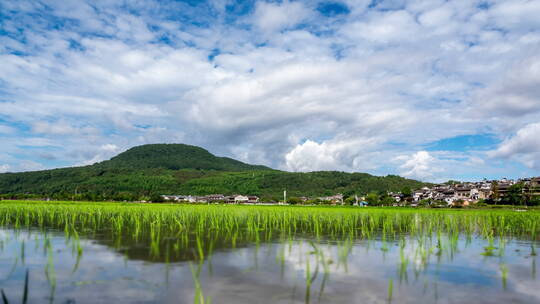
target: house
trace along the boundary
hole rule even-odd
[[[531,178],[530,182],[530,186],[536,188],[540,188],[540,177],[534,177],[532,178]]]
[[[337,194],[333,196],[319,197],[318,199],[322,201],[327,201],[334,205],[340,203],[338,204],[343,204],[343,195],[341,194]]]
[[[249,198],[248,196],[240,195],[235,195],[234,198],[234,203],[237,204],[241,203],[245,203],[249,202]]]
[[[251,204],[258,203],[259,201],[259,197],[255,196],[248,196],[248,203],[253,203]]]
[[[390,192],[387,192],[387,195],[392,198],[397,202],[400,202],[402,198],[402,194],[400,192],[396,193],[392,192],[388,191]],[[360,198],[363,200],[365,200],[365,197]]]
[[[424,191],[422,190],[417,190],[419,191],[415,191],[412,193],[412,197],[414,201],[418,201],[421,200],[424,193]]]
[[[166,201],[177,201],[177,196],[173,195],[161,195],[161,199],[162,198]]]
[[[467,199],[471,197],[471,187],[470,187],[466,185],[460,185],[454,188],[455,194],[455,196],[459,199],[463,199],[461,200]]]
[[[505,181],[498,184],[498,188],[499,194],[502,198],[505,195],[513,184],[513,183]]]
[[[210,202],[214,202],[225,201],[226,199],[226,197],[224,195],[220,194],[210,194],[212,195],[208,195],[204,196],[205,200],[210,203]]]
[[[187,202],[193,203],[197,202],[197,197],[195,196],[189,195],[184,197],[184,201]]]
[[[455,191],[452,189],[448,189],[442,193],[442,200],[443,200],[449,205],[451,205],[454,201],[458,200],[458,198]]]
[[[540,195],[540,177],[533,177],[526,183],[527,187],[527,192],[532,195]]]
[[[491,196],[492,192],[491,189],[486,189],[482,188],[478,190],[478,199],[487,199]]]

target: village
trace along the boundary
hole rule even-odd
[[[505,178],[500,180],[485,180],[478,182],[448,182],[410,191],[390,192],[380,195],[386,199],[374,201],[373,194],[361,196],[357,195],[345,196],[341,192],[331,196],[313,197],[293,197],[287,198],[287,192],[284,191],[282,200],[261,200],[258,196],[241,194],[231,195],[215,194],[198,196],[194,195],[161,195],[162,199],[167,202],[190,203],[218,203],[233,204],[294,205],[346,205],[363,206],[376,205],[405,206],[416,207],[420,205],[429,205],[434,204],[451,206],[467,206],[488,200],[496,201],[504,198],[514,185],[521,185],[520,193],[533,197],[540,198],[540,177],[533,177],[514,180]]]
[[[279,204],[294,204],[294,202],[305,203],[311,200],[315,200],[333,205],[342,204],[344,203],[343,194],[337,194],[333,196],[319,197],[311,199],[307,197],[294,197],[287,199],[286,195],[286,191],[284,191],[284,197],[283,201],[261,201],[258,196],[248,195],[231,195],[215,194],[199,196],[193,195],[161,195],[164,201],[172,202],[195,203],[215,203],[238,204],[266,204],[270,205]]]
[[[540,177],[533,177],[514,180],[505,178],[500,180],[484,180],[479,182],[453,183],[438,184],[431,187],[426,187],[413,191],[411,195],[413,205],[422,201],[432,202],[436,201],[443,202],[450,206],[457,205],[461,205],[466,206],[487,200],[499,200],[507,195],[513,185],[522,185],[519,191],[523,194],[537,197],[540,196]],[[398,202],[402,201],[404,195],[400,193],[392,193],[393,198]]]

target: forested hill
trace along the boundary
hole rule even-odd
[[[215,156],[206,150],[200,147],[182,144],[151,144],[132,148],[114,157],[110,160],[103,162],[95,166],[103,168],[153,169],[158,168],[173,170],[187,169],[204,170],[231,171],[266,170],[272,170],[268,167],[248,164],[226,157],[219,157]]]
[[[238,193],[256,195],[269,199],[280,197],[285,188],[291,196],[314,196],[341,193],[347,195],[400,190],[404,188],[420,188],[424,183],[392,175],[381,177],[363,173],[350,173],[329,171],[304,173],[295,173],[279,171],[263,166],[250,165],[230,158],[218,157],[199,147],[179,144],[158,144],[141,146],[130,149],[109,160],[89,166],[58,169],[30,172],[0,174],[0,195],[7,198],[28,196],[47,197],[58,199],[99,200],[109,199],[120,200],[135,200],[146,199],[159,194],[210,194],[214,193],[229,194]]]

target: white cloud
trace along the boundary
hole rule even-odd
[[[307,140],[303,143],[296,146],[285,155],[287,169],[293,171],[302,171],[300,172],[323,170],[362,171],[366,171],[374,168],[366,152],[367,150],[375,145],[375,139],[367,139],[357,140],[331,140],[318,143],[311,140]]]
[[[508,1],[503,1],[494,4],[494,5],[489,11],[489,15],[497,25],[501,26],[508,29],[523,30],[538,29],[540,26],[540,21],[538,17],[540,14],[540,4],[538,1],[520,0],[512,0]]]
[[[117,154],[121,151],[121,148],[114,144],[104,144],[97,148],[90,151],[85,151],[88,153],[82,153],[90,157],[79,163],[76,165],[83,166],[90,165],[109,159]]]
[[[46,167],[42,164],[35,161],[29,160],[24,160],[20,162],[17,167],[17,171],[36,171],[45,169]]]
[[[472,107],[477,108],[477,114],[490,117],[512,118],[516,117],[519,121],[523,122],[522,117],[532,113],[537,115],[540,110],[540,55],[536,54],[523,58],[511,66],[508,70],[503,72],[499,80],[492,85],[484,89],[479,91],[473,102]]]
[[[106,144],[101,146],[101,150],[105,151],[106,152],[110,152],[114,153],[119,151],[120,148],[117,146],[113,144]]]
[[[16,133],[16,129],[6,125],[0,125],[0,134],[12,134]]]
[[[379,43],[396,43],[418,39],[419,30],[418,25],[411,14],[406,11],[400,10],[402,11],[391,11],[372,15],[370,20],[356,22],[345,26],[343,32],[346,35],[352,39],[365,39],[372,42]]]
[[[6,164],[2,164],[4,165],[0,165],[0,173],[9,172],[10,168],[10,165]]]
[[[431,27],[436,26],[440,26],[449,23],[453,14],[452,10],[447,7],[442,6],[425,12],[419,17],[419,20],[422,25]]]
[[[399,167],[401,171],[400,172],[403,176],[423,180],[427,180],[434,177],[436,173],[443,171],[437,164],[437,159],[430,155],[430,153],[426,151],[419,151],[411,155],[405,155],[399,156],[394,160],[403,162]]]
[[[100,132],[96,128],[88,127],[78,127],[70,125],[69,123],[63,120],[55,122],[39,121],[33,123],[32,127],[32,131],[36,133],[42,134],[53,135],[69,135],[92,134],[96,134]]]
[[[497,158],[511,159],[515,159],[521,162],[530,168],[539,169],[540,171],[540,123],[532,123],[534,124],[529,124],[518,130],[515,135],[509,138],[502,143],[500,145],[497,149],[488,153],[489,156]]]
[[[300,2],[291,2],[287,0],[281,3],[269,3],[260,1],[256,3],[255,12],[253,16],[253,22],[259,29],[265,32],[270,32],[287,28],[292,27],[300,22],[309,15],[309,10]]]

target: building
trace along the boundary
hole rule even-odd
[[[248,203],[253,203],[251,204],[258,203],[259,201],[259,197],[255,196],[248,196]]]
[[[336,204],[343,204],[343,195],[339,193],[340,194],[338,194],[331,196],[319,197],[318,199],[322,201],[326,201],[330,202],[330,203],[335,205]]]
[[[237,195],[232,195],[230,196],[224,196],[223,201],[226,203],[235,204],[250,203],[254,204],[259,202],[259,197],[255,196]]]

